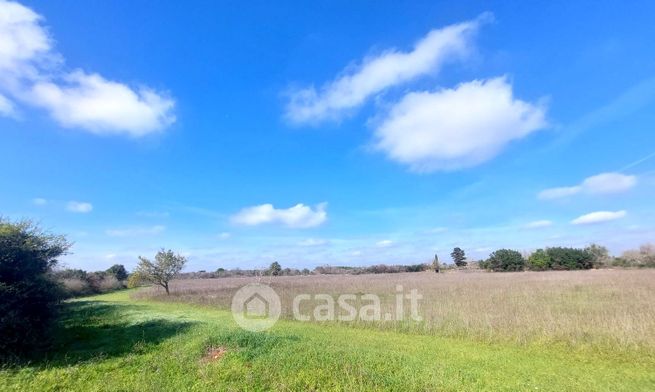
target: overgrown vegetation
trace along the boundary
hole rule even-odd
[[[537,249],[525,258],[518,251],[505,249],[498,250],[492,253],[488,259],[480,262],[480,267],[494,271],[501,272],[530,270],[534,271],[557,270],[581,270],[595,268],[621,267],[644,268],[655,268],[655,246],[650,244],[642,245],[639,250],[626,251],[619,257],[610,256],[607,248],[596,244],[592,244],[584,249],[561,247],[552,247],[544,249]]]
[[[89,272],[79,269],[66,269],[53,271],[52,275],[62,286],[65,297],[69,298],[104,293],[125,288],[128,275],[124,265],[117,264],[104,271]]]
[[[50,333],[56,314],[56,307],[62,295],[58,285],[49,274],[57,263],[57,258],[66,253],[71,245],[65,237],[46,232],[30,221],[11,222],[0,218],[0,359],[6,360],[20,357],[49,343]]]

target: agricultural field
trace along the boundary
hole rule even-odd
[[[655,270],[607,270],[494,273],[461,271],[437,274],[433,272],[359,275],[321,275],[286,277],[234,278],[177,280],[172,282],[171,296],[167,296],[161,288],[151,287],[134,295],[138,298],[200,304],[228,310],[235,291],[250,282],[260,282],[270,285],[280,297],[282,305],[282,318],[292,319],[292,299],[300,294],[310,294],[312,298],[302,303],[301,313],[310,317],[314,321],[312,309],[322,302],[313,298],[317,294],[328,294],[336,299],[340,294],[375,294],[380,298],[382,314],[395,312],[398,285],[406,293],[413,289],[422,295],[419,312],[423,321],[414,321],[409,316],[409,308],[405,306],[406,317],[401,321],[390,320],[370,321],[353,320],[344,324],[384,330],[465,338],[483,342],[540,343],[589,346],[614,350],[655,349]],[[361,307],[365,302],[358,298],[356,304]]]
[[[56,349],[46,357],[21,367],[5,367],[0,373],[0,391],[83,390],[106,391],[125,390],[151,391],[210,390],[379,390],[514,391],[519,390],[646,391],[655,389],[655,307],[652,298],[655,282],[655,270],[594,270],[573,272],[511,273],[421,273],[345,276],[266,277],[259,279],[279,292],[284,311],[282,319],[266,332],[248,332],[236,326],[228,307],[232,293],[255,278],[237,278],[173,281],[170,297],[151,287],[68,301],[64,319],[56,335]],[[422,292],[423,321],[402,324],[383,322],[303,322],[291,320],[287,300],[299,293],[377,293],[386,307],[399,285]]]

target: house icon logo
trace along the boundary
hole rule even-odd
[[[255,332],[259,332],[269,329],[276,323],[280,316],[281,312],[281,305],[279,297],[273,289],[268,285],[256,283],[252,283],[242,287],[237,291],[232,299],[232,304],[231,308],[233,316],[238,325],[244,329]]]

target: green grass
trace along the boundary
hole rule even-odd
[[[99,391],[316,390],[419,390],[560,391],[567,390],[596,391],[655,391],[655,359],[645,351],[616,354],[541,345],[486,344],[469,340],[327,325],[281,321],[268,333],[249,333],[237,328],[228,312],[187,304],[131,300],[127,291],[71,302],[66,305],[65,318],[58,333],[55,348],[49,356],[27,365],[0,370],[0,391]],[[208,362],[201,360],[209,346],[227,348],[227,354],[219,360]]]

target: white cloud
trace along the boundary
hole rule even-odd
[[[15,111],[13,103],[7,98],[4,95],[0,94],[0,115],[7,117],[11,117],[15,115]]]
[[[92,211],[94,206],[90,203],[86,202],[70,201],[67,205],[67,210],[71,212],[80,213],[88,213]]]
[[[120,229],[112,229],[106,230],[106,235],[113,237],[127,237],[140,236],[155,235],[165,231],[166,227],[161,225],[156,225],[149,227],[136,227]]]
[[[327,213],[326,211],[327,203],[322,203],[317,205],[314,209],[303,204],[298,204],[287,209],[277,209],[271,204],[266,204],[245,208],[232,217],[232,222],[241,225],[252,226],[269,223],[278,223],[291,228],[306,228],[318,226],[327,221]]]
[[[637,177],[633,175],[626,175],[619,173],[608,172],[586,178],[581,184],[573,186],[567,187],[550,188],[542,191],[538,194],[538,198],[544,200],[560,198],[575,195],[581,193],[594,195],[599,194],[611,194],[624,192],[634,187],[637,183]]]
[[[48,202],[48,200],[43,198],[34,198],[33,200],[32,198],[32,203],[37,206],[43,206],[47,204]]]
[[[308,247],[313,247],[324,246],[329,244],[329,241],[325,239],[318,239],[311,238],[300,241],[298,244],[299,246]]]
[[[231,237],[231,233],[227,232],[223,232],[218,235],[218,237],[219,239],[224,240],[229,239]]]
[[[80,127],[95,133],[107,133],[126,134],[138,137],[164,128],[173,123],[176,118],[170,113],[174,105],[173,101],[146,88],[136,91],[123,84],[106,80],[98,74],[87,74],[82,71],[76,71],[67,75],[61,83],[45,82],[36,83],[32,88],[31,93],[33,103],[48,110],[52,116],[64,127]]]
[[[381,240],[376,243],[376,246],[382,248],[386,248],[391,246],[395,244],[394,243],[392,240]]]
[[[561,198],[577,194],[582,191],[582,186],[572,186],[570,187],[560,187],[547,189],[542,191],[538,194],[538,198],[544,200],[552,199]]]
[[[413,92],[406,95],[392,107],[387,117],[383,119],[375,132],[375,147],[387,154],[390,159],[409,166],[413,171],[428,172],[439,170],[453,170],[477,165],[494,157],[510,142],[524,137],[535,131],[546,127],[545,108],[514,98],[511,86],[504,77],[481,81],[477,80],[460,84],[454,89],[445,89],[434,92]]]
[[[601,223],[616,220],[625,217],[627,213],[624,209],[619,211],[598,211],[583,215],[570,222],[575,225]]]
[[[166,95],[145,87],[134,89],[125,84],[108,80],[100,75],[79,70],[71,72],[63,71],[63,58],[54,48],[52,39],[42,23],[43,18],[32,10],[18,3],[0,0],[0,93],[0,114],[10,114],[14,112],[13,103],[4,95],[28,105],[44,108],[61,126],[78,128],[97,133],[125,134],[137,137],[161,130],[176,121],[173,113],[174,101]]]
[[[590,177],[584,180],[582,186],[585,191],[592,194],[603,194],[618,193],[626,191],[635,186],[637,182],[636,176],[632,175],[626,175],[619,173],[603,173],[598,175]]]
[[[470,51],[471,37],[482,23],[492,18],[492,14],[486,13],[474,20],[433,30],[416,43],[412,51],[401,52],[394,49],[388,50],[375,57],[365,58],[359,66],[346,68],[338,78],[326,84],[319,91],[311,87],[292,92],[286,111],[286,116],[290,121],[298,123],[319,121],[327,119],[337,119],[349,110],[360,106],[370,97],[390,87],[405,83],[425,74],[436,73],[446,62],[462,58]]]
[[[549,227],[552,226],[553,222],[549,220],[538,220],[536,221],[530,222],[524,226],[526,227],[524,228],[532,229]]]

